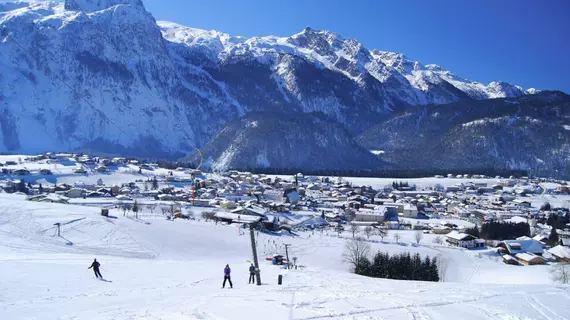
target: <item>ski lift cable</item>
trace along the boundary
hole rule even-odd
[[[123,134],[133,142],[137,141],[132,137],[119,126],[115,123],[99,109],[93,105],[90,101],[85,98],[84,94],[80,94],[79,97],[82,100],[91,108],[97,112],[102,118],[115,127]],[[2,33],[6,38],[10,39],[29,57],[36,62],[37,65],[39,65],[39,59],[30,54],[28,50],[18,41],[3,27]],[[45,67],[49,73],[51,75],[61,82],[65,86],[69,89],[73,91],[73,87],[64,80],[56,73],[54,72],[46,65]],[[147,153],[151,158],[153,157],[151,153],[143,147],[139,148]],[[46,51],[47,55],[50,53]]]
[[[106,31],[101,29],[83,9],[79,3],[75,0],[72,0],[76,6],[87,18],[92,24],[96,30],[100,32],[103,36],[103,40],[120,56],[121,60],[120,61],[127,70],[130,70],[129,66],[124,62],[129,59],[125,59],[126,55],[117,48],[115,44],[108,39],[113,39]],[[159,101],[147,86],[143,86],[158,106],[162,104]],[[199,169],[202,164],[202,154],[200,150],[196,147],[200,155],[200,163],[197,169]],[[167,59],[173,69],[176,70],[176,68],[172,60],[173,59]],[[175,71],[174,76],[182,83],[184,82]],[[160,128],[156,128],[164,135],[165,135],[164,131],[160,130]],[[141,57],[139,53],[139,58]]]

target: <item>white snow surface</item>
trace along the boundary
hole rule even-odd
[[[374,251],[419,253],[444,259],[448,266],[446,282],[437,283],[375,279],[351,274],[342,260],[341,253],[348,234],[302,232],[298,237],[274,236],[256,232],[263,286],[247,285],[249,261],[252,257],[248,233],[241,236],[237,226],[182,220],[169,221],[144,212],[138,219],[123,217],[122,212],[111,210],[112,218],[101,217],[97,208],[26,201],[23,196],[0,194],[0,318],[7,319],[265,319],[460,319],[567,319],[569,315],[570,286],[551,284],[547,273],[551,266],[509,266],[502,263],[500,257],[491,251],[471,251],[432,244],[433,235],[426,235],[419,245],[413,244],[414,232],[400,231],[402,238],[398,244],[389,239],[371,238],[370,243]],[[290,257],[297,256],[302,269],[289,271],[269,264],[264,258],[283,252],[283,243],[291,243]],[[111,283],[96,280],[88,268],[94,257],[101,263],[103,276]],[[225,264],[231,265],[234,289],[221,289]],[[53,225],[56,221],[62,223],[61,237],[56,236]],[[283,285],[277,285],[278,274],[284,275]]]

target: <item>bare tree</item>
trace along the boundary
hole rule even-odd
[[[339,224],[336,228],[337,233],[338,231],[338,235],[340,238],[340,236],[344,230],[342,226],[340,225]]]
[[[356,215],[356,210],[355,210],[351,208],[347,208],[344,214],[347,221],[350,222],[355,219]]]
[[[350,231],[354,240],[355,237],[357,233],[358,234],[360,231],[360,229],[358,225],[352,224],[351,223]]]
[[[415,233],[415,239],[417,244],[419,244],[423,237],[423,231],[419,230],[418,229]]]
[[[123,215],[126,216],[126,212],[131,210],[132,209],[132,205],[129,203],[123,203],[125,204],[121,204],[121,208],[123,211]]]
[[[561,263],[556,265],[551,268],[550,273],[551,279],[555,282],[557,282],[563,284],[570,284],[570,264],[565,263]]]
[[[399,242],[401,238],[401,235],[397,232],[396,231],[393,235],[393,239],[394,239],[396,243],[400,243]]]
[[[435,238],[434,238],[433,242],[437,244],[441,244],[439,245],[443,244],[443,238],[439,235]]]
[[[370,246],[367,242],[355,240],[348,240],[345,245],[343,254],[343,258],[344,262],[350,264],[353,272],[358,273],[363,263],[367,258],[370,251]]]
[[[202,213],[202,217],[205,221],[214,220],[217,218],[215,216],[216,212],[214,211],[203,211]]]
[[[379,228],[378,230],[377,228],[377,233],[381,238],[382,242],[385,236],[386,238],[388,235],[388,230],[387,230],[383,228]]]
[[[156,208],[157,205],[155,204],[151,204],[147,205],[147,206],[150,211],[152,215],[153,213],[153,212]]]
[[[370,226],[368,226],[364,228],[363,231],[367,238],[368,240],[373,233],[374,233],[374,229]]]

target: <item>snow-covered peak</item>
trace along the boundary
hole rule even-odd
[[[543,90],[539,90],[535,88],[530,88],[526,90],[525,89],[525,94],[526,94],[530,95],[539,93]]]
[[[331,32],[327,30],[320,30],[314,29],[309,26],[307,26],[300,32],[295,34],[290,37],[291,39],[308,38],[323,38],[333,40],[344,41],[344,40],[341,36],[336,33]]]
[[[92,12],[103,10],[118,5],[128,5],[133,7],[145,10],[142,0],[65,0],[65,10],[79,11]]]
[[[429,70],[434,71],[447,72],[447,70],[445,70],[440,66],[436,64],[429,64],[424,66]]]
[[[228,34],[213,30],[209,31],[205,30],[188,27],[178,24],[166,21],[156,21],[161,30],[165,39],[175,43],[182,43],[191,46],[201,46],[208,47],[213,50],[222,51],[232,43],[236,43],[243,42],[245,39],[241,37],[234,37]]]
[[[519,86],[511,84],[506,82],[498,81],[494,81],[489,83],[487,87],[489,92],[495,97],[515,97],[524,95],[524,90]]]

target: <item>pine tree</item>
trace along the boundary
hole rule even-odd
[[[28,193],[28,189],[27,189],[25,181],[22,179],[21,179],[18,184],[17,187],[17,191],[20,192],[27,194]]]
[[[467,228],[465,231],[466,234],[469,234],[477,238],[481,237],[480,236],[479,230],[476,225],[475,227],[471,228]]]
[[[437,260],[434,256],[431,266],[430,271],[429,281],[439,282],[439,272],[437,266]],[[429,260],[429,257],[428,258]]]
[[[430,273],[430,271],[432,267],[431,265],[431,261],[429,257],[425,257],[423,262],[422,265],[423,272],[424,272],[422,281],[423,280],[425,281],[429,281],[431,271]]]
[[[559,236],[555,227],[552,227],[551,232],[549,236],[548,240],[551,246],[555,246],[559,241]]]
[[[415,253],[412,260],[412,270],[413,270],[411,279],[414,280],[421,280],[424,278],[423,275],[424,271],[422,269],[422,264],[421,257],[419,253]]]
[[[358,268],[355,269],[355,273],[361,275],[370,276],[372,267],[372,265],[369,259],[367,258],[365,258],[360,261]]]

